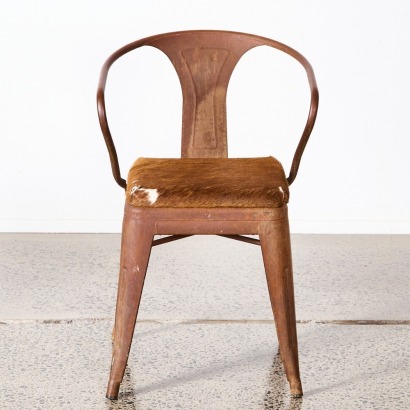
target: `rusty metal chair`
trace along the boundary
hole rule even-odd
[[[109,57],[102,68],[97,95],[98,114],[101,127],[109,153],[114,179],[127,192],[123,222],[121,257],[115,323],[113,331],[113,351],[107,398],[117,400],[132,340],[151,247],[196,234],[212,234],[261,245],[268,286],[282,359],[292,395],[299,396],[303,395],[299,370],[291,250],[287,211],[288,187],[295,179],[303,151],[313,128],[318,106],[318,92],[313,71],[308,61],[294,49],[271,39],[237,32],[200,30],[169,33],[148,37],[124,46]],[[242,55],[252,48],[262,45],[270,46],[290,55],[304,67],[311,92],[310,108],[306,125],[295,153],[287,179],[280,163],[275,158],[227,158],[226,93],[231,73]],[[110,66],[123,55],[142,46],[150,46],[159,49],[169,57],[179,76],[183,94],[182,148],[180,159],[138,158],[132,167],[126,181],[121,177],[116,151],[106,117],[104,90]],[[242,235],[259,235],[258,240]],[[154,235],[170,235],[155,240]]]

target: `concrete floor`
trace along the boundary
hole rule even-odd
[[[194,237],[153,248],[132,349],[119,400],[113,403],[104,398],[110,362],[112,319],[114,315],[120,239],[120,235],[0,234],[0,409],[305,409],[410,409],[410,274],[410,235],[296,235],[292,237],[301,371],[305,394],[303,399],[291,399],[280,360],[259,247],[217,237]]]

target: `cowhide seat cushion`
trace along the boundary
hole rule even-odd
[[[264,158],[199,158],[165,159],[139,158],[133,165],[128,176],[126,196],[129,203],[137,207],[206,208],[223,207],[255,207],[278,208],[288,202],[289,192],[287,181],[282,167],[279,161],[272,157]]]

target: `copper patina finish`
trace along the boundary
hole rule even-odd
[[[123,223],[121,257],[115,323],[113,333],[113,354],[107,393],[108,399],[117,399],[131,344],[151,249],[151,247],[196,234],[217,235],[261,245],[271,303],[275,320],[281,355],[292,395],[299,397],[303,395],[299,371],[291,250],[287,208],[288,187],[295,179],[303,152],[315,122],[318,105],[318,92],[312,67],[302,55],[290,47],[271,39],[243,33],[223,31],[200,30],[169,33],[148,37],[124,46],[109,57],[102,68],[97,95],[98,114],[103,135],[109,152],[113,174],[116,181],[127,193]],[[205,200],[195,202],[196,206],[189,206],[190,202],[182,194],[171,199],[175,202],[167,202],[165,196],[155,204],[154,200],[145,202],[131,196],[136,193],[146,195],[153,187],[127,186],[126,180],[121,177],[117,155],[108,124],[105,107],[105,87],[109,69],[116,60],[127,53],[142,46],[151,46],[159,49],[167,55],[177,71],[181,84],[183,97],[182,141],[181,158],[213,158],[228,161],[226,113],[226,94],[231,73],[242,55],[252,48],[263,45],[272,47],[289,55],[299,62],[305,69],[311,92],[311,100],[307,122],[296,150],[288,177],[278,171],[278,182],[271,186],[273,202],[268,202],[262,194],[260,202],[251,195],[246,198],[247,202],[235,201],[236,191],[231,189],[227,200],[223,185],[218,185],[219,190],[209,203]],[[209,181],[205,180],[201,193],[207,192]],[[258,235],[260,240],[249,238],[242,235]],[[154,240],[154,235],[170,235],[164,238]],[[194,200],[195,187],[190,191]],[[229,202],[218,202],[222,197]],[[144,177],[152,176],[149,171]],[[156,181],[163,181],[159,175]],[[149,165],[157,166],[153,161]]]

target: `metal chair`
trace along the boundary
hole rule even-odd
[[[131,345],[151,247],[196,234],[212,234],[261,245],[268,286],[282,359],[292,395],[303,396],[299,370],[291,252],[287,207],[289,186],[295,180],[303,151],[313,128],[318,106],[318,91],[313,71],[308,61],[294,49],[271,39],[238,32],[198,30],[169,33],[148,37],[126,45],[110,56],[102,67],[97,94],[98,116],[110,157],[113,175],[116,181],[127,192],[124,211],[118,292],[113,339],[113,351],[107,398],[117,400]],[[226,101],[227,86],[233,69],[243,54],[255,47],[264,45],[272,47],[290,55],[304,67],[311,92],[310,108],[306,124],[295,153],[288,178],[278,160],[271,157],[259,158],[228,158],[227,146]],[[110,66],[121,56],[142,46],[156,47],[166,54],[176,69],[182,87],[183,99],[182,139],[181,159],[138,158],[132,167],[126,182],[121,176],[116,151],[107,121],[104,91]],[[154,240],[155,235],[170,235],[159,239]],[[242,235],[259,235],[259,239]]]

